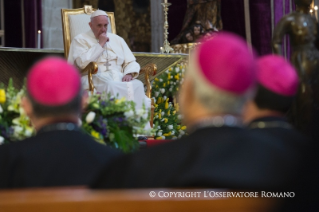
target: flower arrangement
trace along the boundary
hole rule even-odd
[[[150,133],[144,131],[144,127],[149,120],[149,113],[144,109],[140,109],[139,111],[135,111],[135,103],[132,101],[126,101],[125,98],[120,99],[112,98],[108,95],[100,94],[95,94],[90,97],[86,110],[82,116],[82,129],[96,139],[99,142],[121,150],[124,152],[131,152],[136,150],[140,147],[136,135]]]
[[[20,91],[14,88],[12,79],[10,79],[7,88],[2,84],[0,86],[0,144],[5,143],[9,143],[15,141],[21,140],[25,138],[29,137],[34,133],[34,129],[32,127],[29,119],[26,115],[23,110],[20,106],[21,99],[25,92],[25,86]]]
[[[154,122],[155,129],[156,139],[175,139],[180,137],[185,134],[186,126],[181,125],[181,115],[178,114],[179,108],[178,103],[173,103],[173,98],[181,85],[182,84],[185,70],[185,65],[180,64],[172,67],[167,70],[152,82],[152,95],[154,98],[155,105],[154,118],[153,122]]]

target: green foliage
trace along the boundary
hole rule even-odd
[[[156,135],[156,139],[175,139],[185,134],[186,127],[181,125],[181,115],[178,114],[179,108],[178,104],[176,102],[174,103],[173,98],[181,85],[183,80],[185,69],[185,65],[176,65],[163,73],[157,78],[155,78],[152,84],[152,95],[155,99],[155,106],[154,119],[153,121],[155,125]]]
[[[20,91],[14,88],[12,79],[10,79],[7,88],[5,88],[4,84],[0,84],[0,143],[8,143],[14,141],[20,140],[29,137],[34,133],[34,129],[31,126],[30,120],[26,115],[23,110],[20,106],[21,100],[25,93],[25,86]]]
[[[92,95],[90,98],[86,111],[82,116],[82,127],[84,131],[94,137],[99,142],[121,150],[126,153],[134,151],[139,148],[139,144],[137,138],[136,139],[137,134],[141,134],[150,133],[143,130],[149,119],[149,114],[144,108],[139,111],[135,112],[135,103],[132,101],[126,101],[125,99],[111,98],[110,95]]]

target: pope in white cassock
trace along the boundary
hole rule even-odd
[[[98,66],[98,70],[97,74],[93,75],[93,81],[96,91],[102,93],[104,92],[109,93],[113,96],[125,97],[128,100],[133,100],[136,104],[136,110],[142,109],[144,103],[146,110],[149,111],[151,104],[151,100],[145,96],[143,83],[140,81],[135,79],[138,75],[140,70],[140,66],[136,61],[136,59],[124,40],[120,37],[111,33],[107,33],[107,27],[109,23],[107,14],[104,11],[98,10],[91,14],[91,22],[89,23],[91,30],[76,36],[71,43],[68,62],[77,66],[81,69],[84,69],[91,61],[96,62]],[[87,76],[82,76],[82,81],[83,89],[88,89],[88,80]]]

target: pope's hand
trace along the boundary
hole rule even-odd
[[[107,33],[103,33],[99,35],[99,43],[101,46],[102,48],[105,44],[105,43],[109,41],[109,39],[106,34]]]
[[[132,80],[133,78],[131,74],[128,74],[126,75],[122,78],[123,83],[124,82],[128,82]]]

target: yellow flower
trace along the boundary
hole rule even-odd
[[[125,101],[125,97],[120,98],[122,99],[117,99],[115,100],[115,104],[117,104],[121,103]]]
[[[173,112],[172,110],[172,114],[175,115],[176,113],[175,109]]]
[[[161,137],[157,137],[154,139],[159,140],[163,140],[163,137],[159,136]]]
[[[93,130],[91,131],[91,135],[95,138],[99,139],[100,138],[100,134],[97,132]]]
[[[177,102],[175,105],[176,112],[180,111],[179,110],[179,104]]]
[[[167,115],[170,116],[170,110],[168,110]]]
[[[179,80],[179,75],[177,74],[173,77],[177,80]]]
[[[168,73],[168,79],[170,79],[171,75],[172,74]]]
[[[169,106],[168,101],[168,97],[165,103],[165,109],[168,109]]]
[[[164,82],[163,87],[166,87],[166,83],[165,84]]]
[[[165,137],[167,137],[171,135],[171,132],[164,134]]]
[[[158,97],[157,104],[163,103],[162,102],[162,97]]]
[[[155,108],[158,107],[158,104],[154,104]]]
[[[6,94],[4,89],[0,89],[0,103],[5,103],[6,99]]]
[[[153,79],[156,81],[159,81],[159,79],[157,78]]]
[[[159,88],[159,86],[157,85],[154,87]]]
[[[161,119],[161,108],[158,114],[159,119]]]
[[[167,81],[168,86],[170,83],[170,81]]]
[[[187,128],[188,127],[185,126],[181,127],[181,130],[186,130]]]
[[[178,89],[180,88],[176,88],[176,91],[180,90]]]
[[[168,121],[168,119],[166,118],[164,118],[164,123],[167,123]]]
[[[183,69],[183,67],[184,66],[180,65],[180,69]]]
[[[169,71],[172,71],[173,70],[171,66],[169,69]]]
[[[180,125],[177,125],[177,130],[178,130],[182,127]]]

